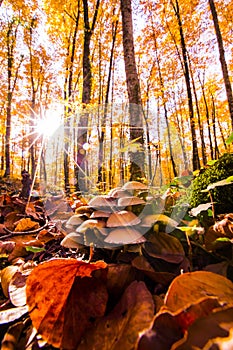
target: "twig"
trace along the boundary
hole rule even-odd
[[[39,232],[47,227],[49,221],[47,220],[49,219],[46,219],[46,223],[41,227],[37,229],[29,231],[24,231],[18,232],[12,231],[6,228],[4,228],[4,231],[8,233],[7,235],[1,236],[0,235],[0,240],[1,240],[15,236],[22,235],[31,235],[39,233]]]

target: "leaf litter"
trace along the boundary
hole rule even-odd
[[[203,223],[203,218],[210,208],[209,204],[187,211],[182,218],[175,214],[175,209],[179,209],[178,201],[182,196],[182,191],[177,187],[175,192],[167,191],[159,197],[155,195],[147,203],[118,209],[127,210],[140,218],[133,227],[139,232],[143,232],[143,240],[124,243],[118,246],[105,239],[115,229],[105,226],[109,216],[109,207],[91,208],[86,199],[71,197],[66,199],[56,196],[49,198],[45,206],[41,198],[28,203],[14,195],[4,194],[0,196],[1,216],[0,238],[1,278],[0,311],[0,325],[2,349],[27,350],[31,349],[110,350],[120,349],[127,350],[146,350],[155,349],[168,350],[182,349],[187,350],[192,348],[210,350],[212,346],[225,347],[232,342],[233,326],[233,298],[232,229],[233,213],[227,213],[214,220]],[[95,227],[91,227],[81,234],[77,233],[80,225],[92,216],[101,224],[101,230]],[[61,245],[63,239],[73,233],[73,243]],[[165,203],[162,213],[155,212],[157,202]],[[155,213],[146,217],[149,205]],[[127,228],[126,218],[121,226]],[[141,212],[140,205],[144,208]],[[74,216],[75,220],[69,220]]]

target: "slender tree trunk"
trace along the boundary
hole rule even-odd
[[[77,180],[76,191],[87,191],[86,184],[86,177],[85,168],[86,170],[85,160],[86,152],[83,146],[87,141],[88,129],[88,124],[89,114],[86,108],[88,104],[90,104],[91,99],[92,77],[91,71],[90,48],[91,38],[94,31],[95,26],[98,14],[100,0],[97,0],[94,13],[92,24],[90,27],[89,18],[88,0],[83,0],[84,27],[83,65],[83,87],[82,96],[83,110],[79,118],[78,128],[77,143],[77,155],[75,176]]]
[[[209,4],[211,11],[215,29],[218,44],[219,50],[219,57],[222,69],[225,86],[229,109],[231,121],[232,128],[233,130],[233,97],[232,88],[228,72],[228,69],[227,64],[225,58],[225,53],[223,43],[223,41],[220,29],[218,19],[218,17],[215,5],[214,0],[209,0]]]
[[[210,146],[210,150],[211,160],[215,159],[214,158],[214,155],[212,139],[210,124],[210,118],[208,105],[205,93],[204,84],[205,83],[202,83],[200,78],[199,76],[199,81],[201,86],[203,99],[205,107],[206,115],[207,124],[208,128],[208,134]]]
[[[64,172],[64,181],[66,194],[70,192],[70,169],[69,146],[69,141],[71,128],[70,121],[72,110],[67,102],[71,102],[73,91],[74,85],[74,81],[73,77],[74,73],[74,69],[75,55],[77,43],[77,37],[78,29],[80,14],[80,0],[78,0],[77,7],[77,13],[74,19],[75,23],[74,27],[73,32],[70,32],[70,34],[67,49],[67,60],[66,73],[64,85],[64,100],[67,104],[64,108],[64,116],[65,114],[64,123],[65,128],[64,133],[64,140],[65,138],[64,147],[64,156],[63,160]]]
[[[215,105],[214,98],[213,94],[211,94],[212,106],[212,121],[213,129],[214,145],[214,159],[218,159],[220,154],[217,141],[216,126],[216,110]]]
[[[183,30],[182,22],[180,13],[178,0],[175,0],[175,4],[173,1],[171,2],[176,16],[179,28],[179,32],[180,36],[182,53],[184,67],[184,71],[187,93],[188,101],[189,113],[189,117],[191,130],[192,142],[192,157],[193,169],[194,171],[198,169],[200,169],[200,162],[198,154],[198,150],[196,134],[196,128],[195,123],[192,96],[190,78],[187,53]]]
[[[104,150],[103,148],[104,140],[106,132],[107,109],[108,109],[109,97],[111,79],[113,63],[114,54],[114,50],[117,32],[118,23],[118,19],[114,24],[113,22],[112,44],[110,56],[109,68],[108,75],[106,93],[105,98],[104,113],[101,124],[101,131],[99,139],[99,159],[98,164],[99,162],[98,169],[98,183],[103,182],[103,174],[102,169],[104,158]],[[110,167],[110,171],[111,173],[111,169]]]
[[[20,60],[17,67],[14,71],[14,51],[16,43],[17,34],[19,23],[15,23],[13,18],[12,21],[8,23],[7,40],[7,75],[8,79],[7,94],[6,118],[6,124],[5,147],[5,171],[4,176],[10,176],[10,170],[11,158],[10,154],[11,132],[11,122],[12,104],[13,96],[17,81],[20,67],[23,60],[23,56],[21,56]],[[15,24],[15,29],[14,27]]]
[[[130,166],[131,180],[138,180],[144,176],[144,164],[145,160],[144,145],[143,124],[142,119],[142,108],[140,91],[140,87],[136,64],[135,58],[134,47],[133,28],[132,15],[131,0],[121,0],[122,27],[123,29],[123,42],[124,58],[126,78],[128,96],[129,104],[130,126],[130,140],[135,142],[138,148],[135,152],[129,151],[130,161]]]
[[[203,126],[201,120],[200,110],[199,105],[198,98],[196,90],[195,82],[194,81],[193,72],[191,67],[191,63],[189,55],[188,56],[189,64],[193,90],[195,100],[197,117],[198,119],[198,123],[200,135],[201,143],[201,149],[202,159],[203,165],[206,165],[207,161],[206,150],[205,146],[205,142]]]

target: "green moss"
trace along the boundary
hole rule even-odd
[[[200,192],[206,189],[208,185],[227,178],[233,175],[233,153],[227,153],[221,157],[212,165],[205,169],[200,171],[200,173],[193,181],[191,186],[190,203],[191,207],[196,207],[201,204],[205,203],[210,202],[210,198],[208,193]],[[213,190],[211,190],[212,197],[215,203],[215,209],[217,214],[231,212],[233,211],[233,185],[227,185],[225,186],[217,187]]]

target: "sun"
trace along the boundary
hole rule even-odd
[[[48,137],[52,136],[59,127],[61,125],[62,121],[61,115],[58,112],[54,111],[47,111],[45,115],[38,119],[35,126],[35,131],[40,135],[45,136],[43,137]]]

